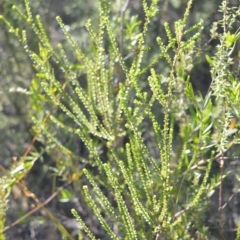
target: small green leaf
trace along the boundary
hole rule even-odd
[[[22,171],[26,168],[24,168],[24,164],[22,162],[20,165],[15,168],[11,171],[11,175],[13,175],[13,176],[17,173]]]
[[[229,47],[230,47],[234,44],[235,40],[235,35],[232,34],[228,31],[226,35],[226,46]]]
[[[214,65],[214,61],[207,55],[206,54],[206,59],[208,63],[212,66]]]
[[[190,81],[189,80],[189,76],[187,80],[186,86],[185,93],[186,91],[186,96],[191,99],[194,98],[194,93],[192,85]]]
[[[212,124],[211,122],[203,132],[202,134],[204,135],[210,131],[213,124],[213,121]]]
[[[60,191],[60,200],[58,201],[63,202],[68,202],[74,197],[73,194],[66,189],[64,189]]]

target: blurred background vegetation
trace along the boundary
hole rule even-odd
[[[0,159],[1,169],[8,169],[13,162],[13,158],[22,156],[31,143],[33,136],[32,123],[29,113],[33,111],[29,97],[29,88],[35,73],[32,64],[23,47],[8,31],[5,24],[1,23],[0,34],[0,102],[0,142],[1,150]],[[51,40],[52,44],[56,47],[58,43],[62,43],[71,60],[72,50],[55,19],[59,15],[62,19],[64,24],[68,26],[69,32],[81,47],[91,52],[91,46],[89,46],[89,36],[85,27],[86,21],[90,18],[92,19],[93,27],[97,28],[98,12],[98,5],[96,0],[74,0],[70,1],[64,0],[41,0],[30,2],[33,13],[40,14],[46,30]],[[195,91],[205,94],[211,82],[211,78],[208,65],[205,59],[205,54],[212,55],[217,41],[211,38],[210,31],[213,23],[221,18],[219,11],[220,0],[195,0],[190,14],[189,25],[193,25],[202,18],[204,22],[204,30],[194,62],[189,62],[189,72]],[[38,197],[43,203],[51,193],[59,180],[53,169],[58,165],[58,170],[61,163],[52,158],[50,152],[45,151],[25,180],[27,185]],[[159,36],[164,39],[165,34],[163,26],[164,22],[168,22],[170,26],[184,14],[188,0],[159,0],[159,7],[160,11],[150,26],[147,44],[150,48],[144,61],[149,62],[155,57],[157,47],[152,40]],[[7,239],[50,239],[62,239],[58,232],[47,218],[45,211],[39,211],[26,219],[20,224],[7,231]],[[48,205],[52,212],[73,232],[79,227],[69,211],[73,207],[85,215],[86,222],[93,226],[91,230],[100,238],[104,240],[104,235],[96,220],[89,211],[85,211],[84,206],[80,205],[81,197],[76,195],[68,201],[64,202],[63,198],[54,200]],[[33,207],[32,202],[16,187],[11,195],[6,225],[10,224],[16,220]],[[0,0],[0,13],[10,20],[13,25],[21,29],[24,23],[12,9],[12,5],[16,4],[16,0]],[[140,29],[145,17],[140,0],[130,1],[125,16],[125,22],[132,20],[137,16]],[[87,151],[79,139],[72,137],[61,132],[58,136],[68,149],[73,149],[78,156],[85,156]],[[121,30],[121,11],[126,1],[116,0],[113,9],[115,19],[114,25],[120,42]],[[34,51],[38,52],[38,41],[28,26],[23,27],[28,28],[29,44]],[[46,140],[40,138],[34,143],[35,151],[40,151],[46,148]],[[127,53],[136,51],[133,40],[125,45],[123,51]],[[169,71],[163,63],[158,66],[159,73]],[[239,0],[229,0],[231,6],[238,6]],[[56,66],[55,73],[61,81],[61,73]],[[24,9],[23,1],[17,1],[18,7]],[[239,44],[235,54],[238,58]],[[56,157],[58,150],[53,150]],[[83,77],[79,71],[79,79]],[[62,182],[65,176],[60,176]],[[80,186],[70,186],[76,189]],[[230,188],[234,186],[230,184]]]

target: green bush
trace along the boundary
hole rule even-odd
[[[148,31],[158,12],[158,1],[141,1],[145,16],[143,20],[134,15],[124,5],[121,16],[117,18],[113,8],[114,4],[107,1],[99,1],[99,16],[95,18],[99,25],[88,19],[86,26],[90,40],[82,48],[76,41],[76,36],[72,36],[60,17],[55,18],[73,49],[66,51],[62,44],[52,46],[39,15],[33,16],[28,0],[25,0],[25,12],[14,6],[13,8],[28,27],[14,27],[9,18],[1,17],[8,29],[22,45],[33,64],[35,75],[28,90],[30,109],[28,115],[33,123],[31,133],[42,146],[31,150],[28,156],[24,155],[9,171],[7,180],[2,186],[2,200],[7,198],[12,185],[19,182],[41,159],[46,162],[46,154],[52,160],[47,164],[48,170],[64,185],[55,192],[59,193],[63,202],[77,195],[76,188],[83,194],[87,205],[97,217],[101,227],[104,231],[104,239],[212,239],[217,236],[223,239],[225,235],[224,206],[227,201],[222,191],[224,179],[233,178],[237,187],[239,176],[238,171],[226,163],[226,158],[232,159],[239,142],[239,135],[235,121],[240,112],[239,103],[240,99],[239,68],[232,57],[240,34],[232,30],[240,14],[240,8],[229,7],[226,1],[222,1],[220,8],[223,18],[214,24],[211,31],[212,39],[217,39],[218,43],[212,56],[206,55],[206,59],[210,67],[212,82],[205,96],[193,90],[190,75],[196,57],[203,51],[202,41],[203,19],[189,27],[188,19],[193,1],[188,1],[183,17],[173,23],[164,23],[165,35],[152,39]],[[219,233],[215,236],[206,218],[213,196],[219,196],[219,207],[216,211],[215,223]],[[92,239],[98,238],[76,210],[71,211],[82,227],[78,239],[85,239],[86,234]],[[60,222],[45,208],[46,213],[66,239],[74,239]],[[38,49],[34,50],[28,37],[29,29],[33,30],[38,42]],[[81,150],[77,149],[75,143],[81,139]],[[66,187],[73,183],[76,191],[71,191]],[[236,234],[236,239],[240,239],[239,229]],[[30,196],[39,203],[35,195]],[[150,50],[155,45],[157,50]],[[236,196],[237,190],[231,194]]]

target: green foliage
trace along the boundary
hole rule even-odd
[[[31,130],[34,136],[47,146],[40,154],[33,150],[31,155],[23,158],[10,172],[11,183],[7,188],[27,174],[34,164],[45,151],[54,157],[56,165],[50,169],[65,182],[74,182],[84,195],[86,203],[96,216],[109,239],[208,239],[211,235],[203,217],[207,210],[210,197],[221,183],[224,176],[219,177],[211,173],[213,162],[218,161],[222,168],[224,155],[231,147],[239,145],[239,134],[228,127],[234,114],[240,116],[239,101],[239,82],[232,68],[234,64],[231,55],[239,38],[239,32],[231,33],[232,26],[239,15],[239,9],[229,8],[226,1],[222,2],[221,10],[223,14],[223,20],[218,23],[223,30],[222,34],[214,34],[220,41],[213,56],[205,56],[211,67],[212,83],[205,97],[194,92],[189,76],[196,53],[196,49],[203,30],[203,19],[192,26],[186,27],[193,1],[189,0],[183,17],[175,22],[172,28],[168,22],[164,24],[166,42],[162,36],[157,36],[158,51],[149,63],[145,59],[149,51],[147,42],[149,26],[158,13],[158,1],[141,1],[146,20],[142,23],[136,15],[130,19],[120,18],[127,27],[119,33],[115,28],[115,22],[112,15],[112,4],[107,1],[99,1],[98,29],[93,28],[91,19],[85,24],[92,41],[87,44],[90,50],[86,50],[77,43],[60,17],[55,18],[74,51],[70,54],[62,45],[52,46],[39,15],[33,16],[28,0],[25,0],[25,11],[13,5],[13,9],[33,31],[38,40],[38,51],[30,47],[28,33],[24,27],[15,28],[10,21],[1,16],[9,31],[21,43],[32,62],[36,73],[32,79],[28,94],[31,109],[29,116],[34,124]],[[87,149],[87,154],[79,156],[72,145],[65,142],[61,134],[72,139],[81,139]],[[76,210],[71,210],[74,216],[90,239],[97,239]],[[61,194],[62,202],[75,195],[63,188]],[[159,72],[158,63],[164,64],[165,72]],[[67,233],[60,225],[59,229],[63,234]],[[124,41],[117,42],[118,34]],[[177,122],[179,131],[173,127]],[[80,240],[83,234],[79,233]]]
[[[5,213],[7,208],[7,204],[6,191],[4,188],[5,185],[7,184],[8,180],[6,176],[0,178],[0,184],[1,188],[0,193],[0,239],[3,240],[5,239],[5,237],[3,233],[2,233],[4,228],[5,220]]]

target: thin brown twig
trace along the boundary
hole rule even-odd
[[[226,207],[227,203],[230,202],[234,195],[234,194],[230,196],[230,197],[226,203],[222,206],[222,188],[223,174],[224,160],[228,158],[223,155],[229,150],[232,145],[225,150],[226,151],[221,152],[216,155],[215,156],[213,160],[217,161],[220,165],[220,179],[219,196],[219,212],[220,216],[219,220],[221,224],[221,210]],[[198,167],[206,163],[206,160],[201,160],[187,171],[194,170]],[[188,209],[184,209],[174,214],[174,218],[178,218],[181,214],[185,212]],[[184,175],[186,173],[185,171]]]
[[[47,199],[42,203],[40,203],[40,202],[33,193],[30,193],[29,196],[31,196],[38,204],[38,206],[37,206],[33,209],[27,213],[23,216],[18,219],[14,222],[8,226],[4,228],[3,232],[7,231],[8,230],[16,225],[26,218],[31,215],[35,212],[42,208],[57,196],[60,191],[70,183],[66,183],[68,184],[65,184],[56,191]]]
[[[35,196],[32,192],[31,195],[38,204],[38,206],[20,218],[10,225],[6,227],[3,231],[4,232],[9,229],[11,228],[20,222],[24,219],[45,206],[48,203],[55,197],[56,197],[59,192],[67,185],[70,183],[68,183],[64,185],[52,194],[44,203],[40,203],[40,201],[36,198],[33,197]],[[34,143],[41,132],[40,130],[39,132],[35,134],[36,135],[32,138],[31,142],[21,158],[20,161],[23,162],[30,152],[33,147]],[[42,119],[42,124],[45,124],[50,115],[52,114],[53,108],[45,115],[45,116],[43,120]],[[16,180],[16,183],[20,184],[22,189],[23,189],[23,183],[21,183],[21,181],[26,175],[26,173],[23,177],[22,175],[21,178]],[[0,170],[6,174],[9,172],[0,164]],[[63,91],[66,88],[67,84],[70,81],[65,81],[62,86]],[[61,94],[60,93],[57,97],[58,101],[61,97]],[[26,186],[24,184],[24,186],[26,190]],[[56,106],[55,104],[54,107]]]

